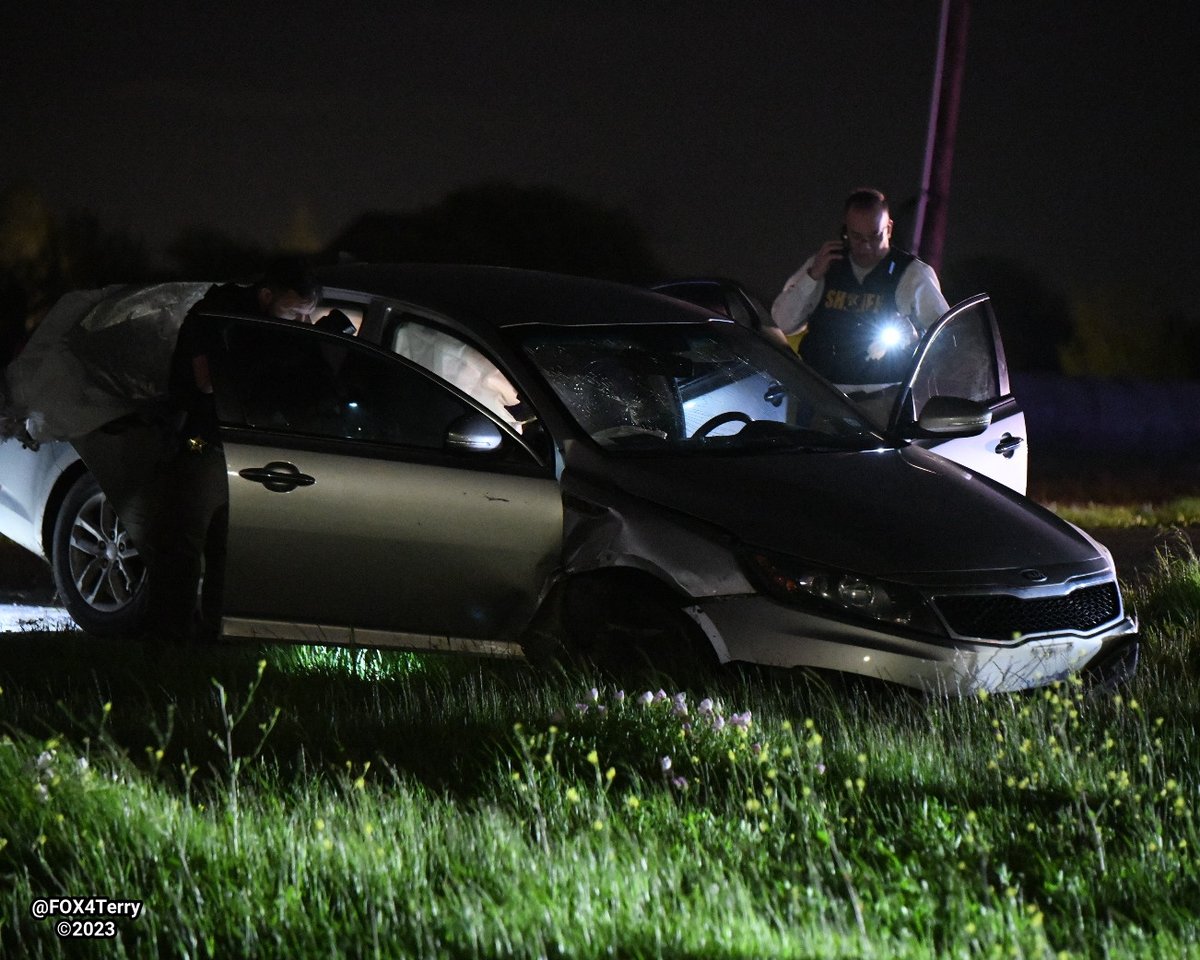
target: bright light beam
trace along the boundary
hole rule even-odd
[[[879,332],[879,340],[881,345],[887,350],[899,345],[902,339],[902,333],[899,327],[894,325],[887,325]]]

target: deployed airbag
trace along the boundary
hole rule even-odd
[[[17,436],[29,444],[78,438],[117,418],[136,412],[143,404],[164,399],[168,393],[172,355],[183,318],[211,287],[208,283],[176,282],[144,286],[112,286],[97,290],[71,292],[59,300],[36,329],[21,354],[5,369],[3,406],[0,410],[0,438]]]

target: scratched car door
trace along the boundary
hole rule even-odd
[[[402,358],[357,340],[282,321],[221,319],[211,357],[229,488],[229,538],[224,597],[226,633],[354,642],[356,638],[438,649],[461,640],[509,638],[525,625],[560,555],[562,526],[561,494],[552,473],[512,430],[461,393]],[[466,418],[487,418],[503,442],[492,452],[454,452],[447,447],[447,433]],[[380,640],[388,630],[405,635]]]
[[[940,440],[922,439],[914,442],[981,474],[986,475],[1022,494],[1027,490],[1028,451],[1024,412],[1012,394],[1003,347],[988,296],[982,293],[954,306],[929,328],[915,356],[912,371],[900,395],[893,417],[892,428],[902,433],[906,425],[916,422],[929,399],[934,396],[961,397],[977,402],[991,412],[991,424],[981,435]]]

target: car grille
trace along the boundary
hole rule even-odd
[[[999,640],[1012,640],[1017,635],[1064,631],[1089,631],[1116,618],[1119,614],[1120,600],[1115,581],[1079,589],[1063,596],[1026,599],[1009,595],[951,595],[934,597],[934,603],[954,633],[960,636]]]

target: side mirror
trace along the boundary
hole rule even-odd
[[[916,426],[915,436],[931,438],[968,437],[979,435],[991,425],[992,412],[978,402],[958,397],[936,396],[930,398],[925,404]]]
[[[503,443],[503,435],[500,429],[492,420],[480,413],[472,412],[463,415],[451,423],[447,430],[444,443],[447,450],[468,453],[488,453],[498,451]]]

